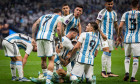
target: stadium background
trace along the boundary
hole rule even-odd
[[[68,3],[69,4],[71,9],[71,13],[72,13],[74,8],[77,3],[83,5],[84,9],[83,13],[80,18],[81,19],[82,31],[86,30],[85,29],[85,27],[89,21],[95,21],[98,13],[100,10],[104,8],[104,0],[0,0],[0,25],[8,24],[9,34],[11,34],[11,30],[13,32],[25,33],[23,34],[31,35],[31,29],[32,25],[35,21],[37,19],[42,15],[50,13],[52,13],[53,9],[56,8],[61,8],[61,7],[64,3]],[[112,57],[112,71],[121,76],[116,78],[111,78],[105,79],[100,76],[101,66],[101,56],[102,52],[100,50],[98,56],[95,61],[95,74],[97,77],[97,84],[106,84],[111,83],[118,84],[130,83],[128,82],[124,82],[122,81],[124,74],[124,51],[119,48],[118,50],[114,50]],[[9,58],[4,57],[4,52],[1,48],[0,53],[0,84],[10,84],[12,83],[17,84],[20,82],[11,82],[11,78],[9,64],[10,63]],[[38,71],[41,71],[41,67],[40,66],[41,60],[36,55],[36,53],[31,53],[31,54],[26,65],[24,70],[25,74],[25,76],[29,78],[31,76],[36,77]],[[118,16],[118,24],[120,20],[122,15],[125,11],[130,10],[130,4],[131,0],[114,0],[114,7],[113,9],[117,12]],[[140,67],[137,73],[136,78],[137,79],[140,81]],[[1,40],[3,39],[2,33],[2,29],[0,29],[1,30],[0,35],[0,40]],[[21,49],[22,56],[24,55],[24,51],[22,50]],[[140,82],[137,82],[137,84],[140,84]],[[32,84],[30,81],[29,84]],[[1,45],[1,41],[0,42],[0,46]],[[132,64],[132,60],[131,58],[131,62]],[[115,33],[114,36],[115,38]]]

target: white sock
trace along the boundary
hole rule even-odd
[[[48,70],[47,72],[47,76],[46,81],[48,83],[50,83],[52,78],[53,72],[52,72]]]
[[[111,53],[109,53],[107,59],[107,72],[109,72],[110,74],[111,70]]]
[[[42,71],[45,77],[46,75],[47,77],[47,69],[42,69]]]
[[[12,77],[15,76],[16,78],[16,62],[12,61],[10,62],[10,66]]]
[[[130,61],[130,57],[125,57],[125,62],[124,60],[125,68],[125,73],[129,73],[129,69]]]
[[[19,78],[23,78],[23,72],[22,61],[16,61],[16,67],[18,71],[19,77]]]
[[[135,76],[137,72],[138,68],[138,62],[139,64],[138,60],[139,61],[138,59],[133,59],[133,65],[132,76],[130,76],[135,78]]]
[[[103,52],[102,57],[102,61],[101,59],[102,63],[102,71],[106,71],[105,68],[105,67],[107,63],[108,52]]]

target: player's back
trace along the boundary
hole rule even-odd
[[[59,20],[60,22],[61,18],[59,15],[55,14],[47,14],[40,17],[39,31],[38,29],[38,32],[36,40],[37,39],[44,39],[52,41],[53,39],[54,31],[57,25],[57,24]]]
[[[99,42],[99,37],[95,34],[97,33],[89,32],[85,32],[81,34],[78,41],[81,43],[82,43],[82,45],[78,56],[77,57],[78,62],[89,64],[93,65],[94,55],[95,52],[98,46]]]
[[[140,37],[139,39],[140,33],[140,11],[132,10],[131,11],[125,12],[122,17],[121,21],[125,21],[126,27],[125,35],[124,42],[127,43],[136,43],[140,42]]]
[[[24,34],[18,33],[10,35],[4,39],[11,43],[16,43],[18,47],[25,49],[29,48],[27,49],[32,50],[33,47],[31,43],[31,37],[28,36]]]

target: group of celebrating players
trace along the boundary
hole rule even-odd
[[[52,82],[53,78],[55,82],[64,83],[64,77],[69,76],[69,80],[70,80],[72,84],[76,84],[85,78],[87,83],[90,82],[93,84],[97,83],[95,77],[93,73],[94,59],[98,53],[99,47],[99,43],[103,51],[102,58],[102,69],[101,73],[102,77],[106,78],[111,77],[118,77],[118,75],[113,74],[111,71],[111,52],[113,49],[113,28],[115,28],[117,35],[117,43],[121,43],[122,39],[120,35],[124,24],[126,24],[125,31],[124,41],[125,55],[125,62],[124,60],[125,68],[125,75],[123,80],[126,81],[129,79],[129,67],[130,63],[131,53],[133,54],[133,64],[132,75],[130,81],[133,82],[139,81],[134,78],[138,69],[138,58],[140,55],[139,49],[140,45],[139,43],[140,41],[139,34],[140,36],[140,11],[138,11],[138,6],[139,0],[132,0],[131,7],[132,5],[132,10],[125,12],[122,16],[119,27],[117,20],[117,13],[113,9],[113,0],[106,0],[105,4],[105,8],[101,10],[98,14],[96,22],[89,22],[86,27],[86,31],[82,32],[80,21],[80,16],[83,12],[83,8],[81,5],[77,5],[74,10],[74,13],[70,13],[70,8],[68,4],[64,4],[62,8],[63,16],[60,9],[55,9],[53,14],[47,14],[42,16],[33,24],[32,29],[32,38],[23,34],[19,33],[13,34],[5,38],[2,43],[5,51],[5,55],[11,58],[10,68],[11,68],[12,79],[13,81],[17,80],[16,71],[16,67],[19,75],[18,81],[30,81],[24,77],[23,72],[23,68],[26,63],[28,57],[32,50],[37,52],[37,56],[41,58],[41,64],[43,75],[41,78],[43,80],[48,84],[52,84],[54,81]],[[24,48],[26,49],[24,58],[21,57],[18,47]],[[54,35],[56,31],[60,40],[56,44],[54,40]],[[37,78],[31,78],[31,81],[35,82],[41,81]],[[67,66],[67,71],[63,70],[63,66]],[[48,65],[47,67],[46,60],[48,57]],[[37,36],[36,34],[37,31]],[[107,72],[106,70],[107,67]]]

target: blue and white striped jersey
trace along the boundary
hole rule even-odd
[[[66,15],[68,16],[64,17],[64,21],[62,22],[66,25],[65,30],[65,35],[67,35],[70,29],[73,28],[78,28],[78,23],[79,25],[80,19],[78,17],[77,20],[73,14],[69,14],[71,15]]]
[[[113,36],[114,22],[118,21],[117,20],[117,15],[115,11],[114,10],[110,12],[108,11],[107,11],[106,7],[105,9],[102,9],[98,14],[97,20],[100,20],[101,21],[100,26],[100,27],[102,31],[107,37],[109,39],[113,40]]]
[[[94,61],[94,55],[97,48],[99,44],[99,36],[96,35],[96,33],[90,32],[85,32],[81,34],[78,41],[82,44],[80,50],[79,55],[77,57],[77,61],[81,63],[89,64],[93,65]]]
[[[33,49],[33,47],[31,43],[31,37],[28,36],[24,34],[18,33],[10,35],[4,39],[11,43],[16,43],[18,47],[25,49],[25,52],[29,55]]]
[[[122,21],[124,21],[126,25],[126,29],[124,39],[124,43],[139,43],[140,41],[140,11],[132,10],[131,11],[125,12],[122,17],[121,20]]]
[[[39,28],[36,39],[44,39],[48,40],[53,41],[54,34],[55,30],[56,27],[58,22],[61,22],[62,18],[62,17],[56,14],[47,14],[40,17],[41,22],[40,20],[40,23]]]
[[[73,49],[74,45],[73,47],[71,40],[65,36],[63,37],[62,38],[62,42],[63,48],[60,53],[62,58],[65,59],[69,51]],[[59,58],[57,55],[55,58],[55,61],[58,65],[60,63]]]

